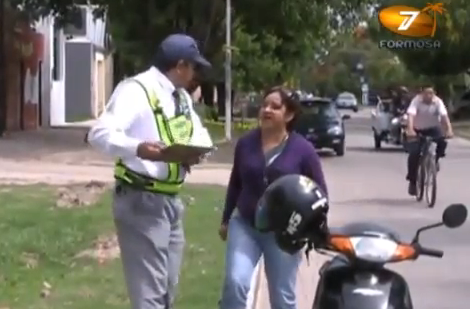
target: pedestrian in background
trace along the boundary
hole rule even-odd
[[[281,87],[275,87],[265,93],[264,100],[259,112],[260,127],[249,132],[238,140],[235,148],[234,161],[228,187],[222,221],[219,232],[220,237],[227,242],[225,266],[225,278],[220,305],[220,309],[238,309],[245,308],[252,277],[256,266],[263,255],[271,305],[271,309],[296,309],[295,289],[297,272],[302,256],[300,252],[292,255],[281,250],[277,244],[273,233],[263,233],[255,229],[254,224],[255,211],[259,200],[268,185],[281,176],[289,174],[300,174],[312,178],[326,193],[327,190],[319,158],[313,146],[300,135],[291,130],[299,109],[299,103],[296,97]]]
[[[210,137],[193,108],[192,99],[186,90],[192,83],[196,69],[211,66],[202,56],[193,38],[180,34],[171,35],[161,42],[151,67],[146,71],[122,81],[116,88],[109,101],[105,110],[88,134],[88,140],[91,145],[117,159],[115,170],[116,185],[113,197],[113,212],[126,282],[131,303],[133,309],[165,309],[172,308],[183,254],[184,238],[182,219],[184,207],[178,195],[184,182],[189,166],[199,163],[199,158],[188,158],[188,162],[174,163],[166,163],[162,154],[164,148],[174,143],[213,146]]]

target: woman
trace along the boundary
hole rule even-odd
[[[302,258],[301,253],[291,255],[280,250],[276,243],[272,233],[262,233],[254,229],[254,216],[258,201],[268,184],[284,174],[302,174],[312,179],[326,192],[326,187],[319,158],[313,146],[303,137],[291,131],[299,106],[297,100],[282,88],[276,87],[266,92],[263,104],[259,113],[260,127],[249,132],[238,141],[235,150],[234,162],[228,188],[221,226],[219,232],[220,237],[227,242],[225,279],[220,306],[221,309],[236,309],[245,308],[252,276],[259,259],[263,255],[272,309],[296,309],[295,287],[297,270]]]

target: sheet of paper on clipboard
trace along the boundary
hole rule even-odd
[[[165,162],[175,162],[179,163],[188,161],[192,159],[206,155],[215,150],[215,147],[200,146],[192,145],[174,144],[168,147],[167,147],[162,150],[162,155]]]

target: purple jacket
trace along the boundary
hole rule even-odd
[[[262,151],[261,138],[261,133],[259,129],[254,129],[243,136],[237,143],[235,150],[234,160],[226,196],[225,207],[223,212],[222,223],[227,224],[235,208],[237,208],[241,216],[251,223],[254,222],[255,209],[259,200],[267,186],[266,181],[267,177],[269,182],[270,175],[274,175],[273,179],[283,175],[292,174],[299,174],[304,175],[312,179],[327,193],[327,189],[319,157],[313,146],[305,139],[300,135],[296,133],[291,133],[281,154],[266,169],[264,155]]]

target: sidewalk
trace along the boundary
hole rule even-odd
[[[296,290],[297,300],[297,309],[312,309],[313,300],[316,289],[318,278],[318,272],[321,265],[325,262],[325,257],[319,255],[314,252],[310,254],[309,264],[304,257],[304,259],[299,269],[297,277],[297,286]],[[255,292],[253,309],[270,309],[269,296],[266,279],[265,279],[263,266],[261,262],[259,269],[258,278],[259,283]]]
[[[113,174],[113,170],[111,166],[100,166],[96,165],[92,166],[80,164],[73,164],[55,163],[40,161],[17,161],[0,159],[0,183],[40,183],[61,184],[81,182],[88,182],[92,180],[104,182],[110,182],[114,181]],[[189,175],[187,179],[188,183],[199,183],[206,184],[227,185],[230,174],[230,166],[222,164],[202,164],[199,168],[195,168]]]

